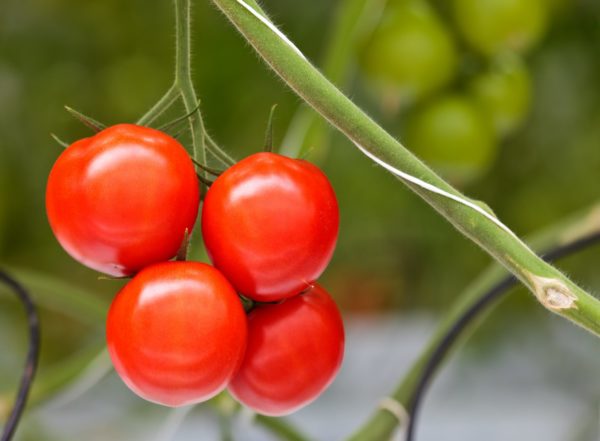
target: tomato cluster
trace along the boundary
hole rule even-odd
[[[388,116],[403,111],[401,135],[407,146],[456,184],[467,183],[484,173],[494,161],[501,141],[515,132],[523,125],[531,106],[532,91],[530,75],[523,58],[542,38],[548,25],[551,8],[548,0],[453,0],[449,2],[435,2],[431,0],[390,0],[380,22],[362,44],[360,62],[368,87]]]
[[[178,406],[205,401],[228,387],[238,401],[265,415],[283,415],[294,411],[315,399],[332,381],[341,366],[344,348],[344,330],[341,316],[333,300],[316,281],[329,263],[337,241],[339,216],[335,193],[325,175],[312,164],[271,153],[254,154],[224,171],[208,189],[202,211],[202,235],[214,266],[192,261],[171,261],[192,230],[199,209],[200,189],[194,166],[185,149],[172,137],[150,128],[121,123],[70,145],[57,160],[48,179],[46,198],[48,220],[58,241],[71,256],[85,265],[113,276],[133,276],[114,298],[107,317],[107,345],[116,370],[127,385],[142,398],[167,406]],[[246,314],[239,294],[252,300],[253,306]]]

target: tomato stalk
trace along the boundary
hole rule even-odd
[[[158,119],[165,112],[181,98],[187,114],[192,140],[192,152],[193,158],[205,164],[208,152],[225,165],[231,165],[236,162],[208,135],[205,129],[198,99],[193,85],[191,63],[191,35],[190,0],[174,0],[175,11],[176,33],[175,72],[173,83],[167,91],[136,123],[140,125],[149,125]]]
[[[268,64],[295,92],[349,139],[368,157],[392,173],[448,220],[461,232],[480,246],[510,271],[526,286],[530,289],[541,304],[549,310],[570,320],[600,337],[600,301],[569,280],[566,276],[540,258],[490,211],[483,203],[470,200],[436,174],[368,116],[320,73],[284,35],[271,23],[254,0],[212,0]]]
[[[175,73],[175,85],[177,86],[185,108],[188,113],[191,113],[197,106],[198,101],[191,77],[191,18],[190,20],[191,6],[189,0],[175,0],[176,40]],[[193,152],[193,158],[203,163],[206,163],[206,153],[204,135],[204,126],[199,108],[196,113],[197,117],[188,119],[192,138]]]

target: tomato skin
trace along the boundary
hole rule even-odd
[[[167,260],[175,255],[182,242],[185,230],[192,230],[198,211],[200,192],[194,166],[185,149],[174,138],[154,129],[128,124],[121,124],[105,129],[92,137],[79,140],[67,148],[58,158],[49,175],[46,193],[46,208],[50,225],[58,241],[71,256],[86,266],[114,276],[130,275],[150,264]]]
[[[292,159],[272,153],[259,153],[250,156],[230,168],[217,179],[207,192],[202,213],[202,228],[205,245],[214,265],[222,272],[239,292],[255,300],[265,302],[275,301],[295,295],[304,290],[321,275],[331,258],[337,240],[339,224],[339,211],[334,191],[326,177],[317,167],[305,161]]]
[[[315,285],[310,291],[276,304],[260,305],[248,314],[248,325],[249,329],[247,349],[241,367],[229,386],[229,390],[238,401],[257,412],[268,416],[280,416],[289,414],[308,404],[318,397],[333,381],[342,363],[344,348],[344,330],[341,315],[335,303],[322,287]]]
[[[145,399],[162,405],[175,407],[204,401],[214,396],[224,389],[240,365],[245,349],[247,337],[247,322],[244,310],[234,289],[219,271],[209,265],[195,262],[164,262],[147,267],[136,275],[116,296],[109,311],[106,330],[108,350],[116,370],[128,387]]]

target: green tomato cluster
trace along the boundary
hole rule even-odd
[[[532,99],[532,81],[523,57],[541,40],[547,27],[552,10],[551,0],[453,0],[445,5],[448,13],[444,16],[428,0],[389,0],[380,22],[361,46],[360,66],[368,88],[377,98],[383,110],[394,115],[400,111],[404,125],[401,138],[412,151],[457,184],[466,183],[482,175],[493,163],[502,140],[522,127],[530,110]]]

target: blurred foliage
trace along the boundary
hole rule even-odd
[[[144,0],[85,2],[70,0],[2,0],[0,7],[0,262],[37,270],[77,283],[105,299],[113,295],[120,283],[98,279],[98,275],[71,260],[53,238],[45,218],[44,195],[46,177],[61,148],[49,136],[50,131],[71,142],[90,133],[62,109],[65,103],[108,124],[137,119],[171,84],[173,52],[173,19],[170,1],[150,2]],[[531,78],[531,111],[509,135],[500,137],[495,158],[477,177],[461,183],[468,196],[483,199],[521,236],[597,200],[600,163],[600,3],[594,0],[564,1],[539,0],[547,21],[529,40],[537,42],[523,59]],[[421,308],[442,310],[488,262],[489,258],[383,170],[371,163],[339,135],[335,135],[323,166],[338,194],[341,211],[341,228],[338,249],[322,281],[347,310],[372,311]],[[269,110],[276,102],[275,135],[277,145],[301,101],[272,74],[208,1],[196,1],[194,11],[194,77],[209,131],[238,159],[261,148]],[[264,0],[265,7],[311,60],[320,60],[323,46],[337,2]],[[495,63],[471,52],[472,36],[464,33],[466,19],[457,18],[450,1],[430,1],[457,47],[459,77],[451,82],[447,73],[428,90],[430,102],[448,93],[465,93],[469,80]],[[45,311],[42,317],[44,329],[44,363],[52,363],[97,333],[56,311]],[[391,112],[377,100],[368,76],[358,71],[345,91],[403,141],[409,116],[421,103]],[[13,383],[23,335],[20,331],[9,337],[0,333],[4,357],[1,379],[0,387]],[[600,286],[600,274],[596,270],[599,254],[593,252],[568,260],[567,269],[588,286]],[[18,307],[4,295],[0,298],[0,322],[20,330]],[[527,295],[519,295],[506,305],[503,316],[537,308]],[[487,105],[496,101],[494,85],[481,85]],[[481,52],[489,53],[496,43],[486,43]],[[507,108],[522,106],[509,100]]]

